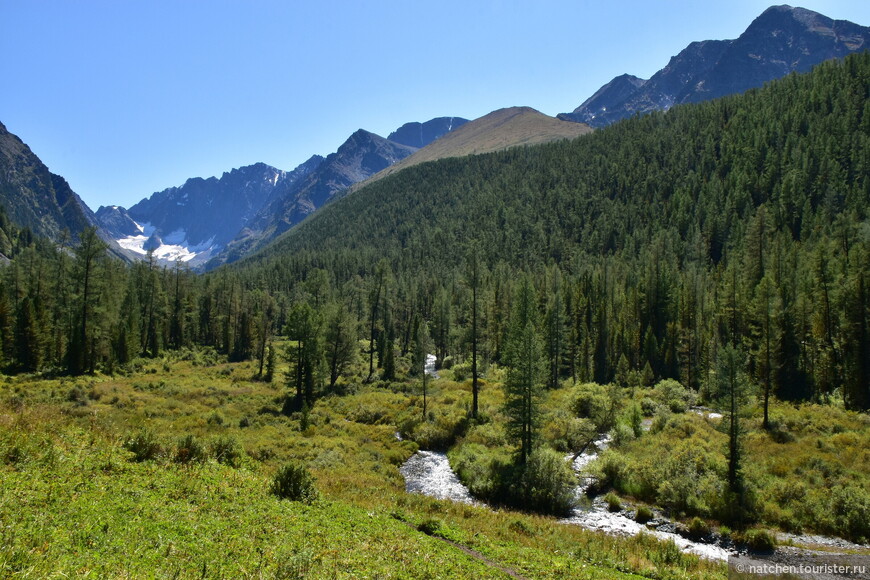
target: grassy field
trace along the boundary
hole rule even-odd
[[[279,414],[286,388],[251,380],[255,369],[250,363],[228,364],[208,352],[185,352],[163,360],[145,361],[129,375],[66,378],[6,377],[0,390],[0,575],[5,577],[184,578],[507,578],[509,571],[526,578],[721,578],[725,573],[724,565],[681,554],[675,546],[644,537],[621,539],[588,532],[542,516],[463,505],[405,493],[398,466],[417,450],[417,443],[396,439],[397,429],[419,439],[446,442],[462,431],[469,394],[467,381],[438,380],[432,389],[430,420],[420,421],[419,384],[346,386],[346,394],[322,397],[307,416]],[[276,469],[290,460],[304,462],[314,475],[320,498],[309,504],[279,499],[268,492]],[[136,462],[130,442],[148,432],[154,439],[155,458]],[[484,409],[495,412],[501,392],[497,387],[484,388]],[[198,461],[178,452],[198,443],[206,459]]]

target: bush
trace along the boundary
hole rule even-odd
[[[144,429],[135,435],[127,438],[122,445],[124,449],[134,454],[133,460],[139,462],[155,459],[164,451],[155,434],[148,429]]]
[[[658,402],[653,399],[649,397],[644,397],[640,403],[642,412],[645,417],[651,417],[656,414],[659,407]]]
[[[577,485],[577,478],[570,466],[561,455],[549,449],[539,448],[530,455],[521,476],[521,486],[524,496],[524,507],[535,511],[557,515],[568,515],[575,505],[575,489]]]
[[[631,427],[625,423],[619,421],[610,432],[613,446],[616,447],[620,447],[629,442],[635,439],[635,434]]]
[[[637,511],[635,517],[635,521],[641,524],[645,524],[653,519],[653,512],[649,507],[645,506],[641,506]]]
[[[839,533],[852,540],[861,543],[866,542],[870,537],[870,494],[862,488],[852,484],[838,485],[832,490],[831,499],[831,511]]]
[[[686,411],[690,405],[694,403],[694,393],[688,390],[677,381],[673,379],[664,379],[657,384],[654,390],[655,395],[657,399],[674,413],[681,413]]]
[[[596,383],[584,383],[575,389],[572,411],[580,418],[589,418],[594,423],[598,432],[605,432],[612,428],[614,423],[618,405],[619,393],[618,388],[613,385],[602,386]]]
[[[188,434],[178,440],[176,447],[176,452],[174,458],[174,462],[185,464],[193,462],[204,462],[207,458],[208,454],[205,448],[194,435]]]
[[[601,453],[592,466],[592,472],[598,481],[596,486],[600,489],[605,489],[609,487],[619,488],[628,474],[625,457],[615,450],[609,449]]]
[[[776,540],[774,536],[765,530],[759,529],[751,529],[743,535],[743,541],[751,552],[768,553],[773,552],[776,546]]]
[[[219,463],[233,467],[239,467],[243,453],[235,438],[231,436],[218,437],[219,438],[212,442],[211,447],[212,455]]]
[[[622,506],[620,498],[614,493],[611,492],[606,495],[604,499],[608,505],[608,511],[613,512],[618,512],[622,510]]]
[[[318,494],[313,477],[306,466],[296,463],[290,463],[280,467],[273,479],[270,488],[270,492],[279,498],[302,502],[308,504],[312,503],[317,499]]]
[[[691,521],[688,527],[688,534],[691,539],[698,540],[710,534],[710,528],[706,521],[698,517],[694,517]]]

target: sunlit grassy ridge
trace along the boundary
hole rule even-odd
[[[279,415],[284,388],[248,380],[255,369],[248,363],[226,365],[199,353],[187,353],[174,360],[150,361],[130,376],[40,380],[23,377],[8,380],[0,389],[0,517],[3,524],[0,567],[4,576],[39,578],[58,575],[102,577],[313,578],[505,578],[506,573],[439,539],[447,538],[475,550],[491,562],[529,578],[616,578],[623,577],[686,578],[723,577],[724,566],[681,554],[674,546],[647,538],[617,539],[558,523],[552,518],[457,504],[405,493],[398,466],[418,448],[414,442],[397,440],[394,433],[403,428],[446,439],[464,418],[468,385],[444,379],[434,382],[431,421],[420,422],[415,382],[350,388],[350,394],[322,397],[308,415],[308,427],[300,432],[302,417]],[[310,466],[321,496],[310,505],[279,499],[268,492],[277,466],[296,459]],[[145,429],[154,434],[163,451],[155,459],[136,462],[124,443]],[[194,435],[210,456],[205,462],[177,463],[177,442],[185,435]],[[231,438],[246,452],[235,468],[215,461],[213,443]],[[484,408],[495,413],[500,389],[486,387]]]

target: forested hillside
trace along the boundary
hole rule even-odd
[[[870,332],[868,328],[870,152],[870,55],[823,64],[809,75],[792,75],[759,91],[630,120],[575,140],[423,164],[384,179],[324,209],[252,259],[204,277],[147,263],[126,267],[105,258],[100,241],[87,234],[73,255],[32,251],[20,255],[5,272],[0,313],[3,358],[10,369],[88,371],[113,368],[135,357],[192,344],[212,345],[236,359],[265,355],[269,336],[290,331],[303,306],[318,320],[317,329],[333,328],[372,342],[372,373],[391,357],[391,347],[407,354],[420,321],[429,321],[439,359],[470,357],[472,323],[481,361],[502,362],[513,284],[521,270],[533,274],[547,348],[549,385],[568,377],[606,383],[633,371],[657,378],[672,377],[695,389],[704,386],[720,346],[731,343],[749,353],[749,370],[766,391],[787,399],[823,399],[841,392],[849,407],[870,408]],[[478,256],[482,275],[468,285],[468,257]],[[479,320],[471,321],[471,290],[477,297]]]
[[[534,272],[552,343],[552,379],[568,376],[608,382],[620,371],[649,367],[656,377],[675,377],[696,389],[705,381],[719,345],[734,343],[749,351],[754,378],[783,398],[825,398],[841,387],[850,407],[870,406],[868,324],[868,205],[870,166],[868,99],[870,59],[866,54],[820,65],[811,75],[792,75],[759,91],[630,120],[577,140],[460,159],[449,159],[409,169],[355,193],[294,229],[269,250],[243,263],[233,274],[264,287],[278,289],[312,277],[311,268],[325,269],[337,289],[349,280],[357,292],[381,286],[374,265],[381,259],[395,278],[390,300],[396,336],[411,336],[414,317],[430,319],[439,330],[439,355],[467,353],[468,291],[463,281],[463,263],[474,243],[490,271],[484,286],[486,359],[499,361],[511,284],[521,269]]]

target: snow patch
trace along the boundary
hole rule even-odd
[[[163,243],[157,248],[153,250],[153,257],[161,261],[172,262],[178,261],[189,262],[197,258],[201,261],[210,257],[216,246],[213,236],[207,240],[195,245],[188,245],[185,229],[178,229],[163,237]],[[138,235],[125,237],[117,240],[118,244],[123,248],[127,250],[143,256],[147,256],[148,252],[144,246],[154,233],[156,229],[148,222],[141,224],[134,222],[141,233]]]

